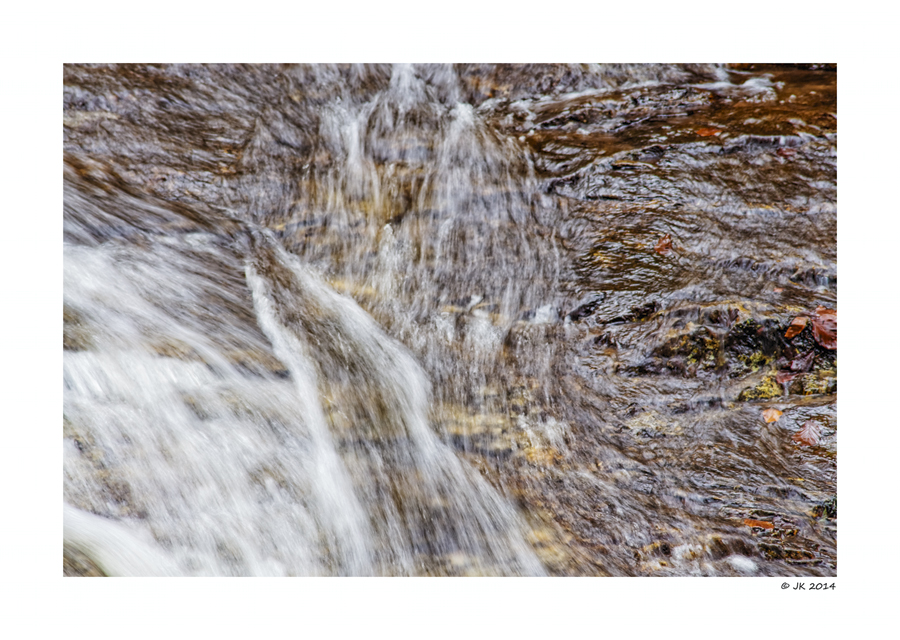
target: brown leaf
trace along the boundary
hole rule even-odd
[[[779,287],[775,287],[774,290],[775,293],[781,293],[785,290],[783,288]]]
[[[792,439],[802,445],[814,446],[818,444],[821,438],[821,428],[817,423],[810,421],[805,422],[800,430],[792,436]]]
[[[793,156],[798,152],[794,149],[790,148],[779,148],[776,152],[778,156],[785,157],[791,157]]]
[[[743,522],[746,526],[752,527],[756,527],[766,529],[774,529],[774,524],[770,522],[752,519],[744,519]]]
[[[770,408],[763,411],[762,415],[766,423],[776,422],[782,415],[784,413],[778,409]]]
[[[696,130],[697,135],[705,137],[717,135],[723,131],[717,128],[711,127],[705,127]]]
[[[659,241],[657,245],[654,250],[661,255],[667,253],[672,247],[672,242],[670,234],[665,234]]]
[[[791,339],[803,331],[808,322],[808,318],[805,316],[798,316],[793,319],[785,334],[785,338]]]
[[[837,328],[837,323],[836,310],[826,308],[819,306],[816,310],[816,315],[812,319],[813,334],[816,342],[826,349],[832,350],[836,350],[837,346],[837,340],[836,336]]]

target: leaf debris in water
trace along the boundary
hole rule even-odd
[[[672,246],[672,241],[670,236],[667,232],[659,241],[654,250],[659,254],[664,254],[671,250]]]
[[[816,310],[816,315],[812,319],[812,324],[814,337],[817,343],[823,347],[830,350],[836,350],[837,346],[836,337],[837,325],[836,310],[819,306]]]
[[[793,440],[801,445],[814,446],[818,444],[821,438],[821,428],[817,423],[810,421],[805,422],[800,430],[792,436]]]
[[[777,384],[783,384],[791,381],[799,374],[783,370],[779,370],[776,374],[775,379]]]
[[[790,363],[790,370],[796,372],[803,372],[808,371],[811,366],[815,356],[815,351],[810,351],[805,354],[794,358]]]
[[[770,522],[758,520],[750,519],[744,519],[743,522],[746,526],[752,527],[756,527],[766,529],[774,529],[774,524]]]
[[[790,339],[802,332],[808,322],[808,318],[804,316],[799,316],[793,319],[785,334],[785,338]]]

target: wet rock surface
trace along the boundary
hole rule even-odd
[[[87,556],[79,551],[65,548],[64,550],[63,565],[63,573],[64,577],[106,577],[106,574]]]
[[[288,384],[291,374],[259,327],[244,276],[247,222],[269,229],[289,251],[317,268],[333,289],[351,297],[420,361],[435,388],[429,426],[440,439],[523,513],[528,543],[551,575],[836,575],[836,431],[837,352],[811,321],[789,339],[793,319],[836,307],[836,69],[798,66],[491,66],[423,67],[413,74],[430,99],[408,104],[379,97],[398,77],[389,67],[66,66],[64,71],[65,239],[73,247],[139,248],[150,262],[176,250],[197,278],[156,292],[158,303],[219,350],[202,352],[163,324],[141,328],[149,357],[205,367],[236,366],[250,379]],[[90,423],[66,418],[67,502],[102,515],[139,520],[147,516],[140,483],[114,444],[92,437]],[[471,105],[489,164],[508,154],[508,183],[477,176],[460,199],[442,192],[427,168],[439,165],[455,171],[465,153],[435,144],[429,132],[453,127],[446,114],[457,102]],[[388,452],[400,434],[372,428],[379,410],[350,383],[359,372],[323,381],[325,414],[348,464],[366,448]],[[185,409],[207,426],[226,414],[267,421],[276,435],[291,420],[222,390],[185,392]],[[369,122],[397,121],[396,134],[380,136],[374,123],[354,139],[367,171],[350,183],[346,148],[328,120],[340,95],[352,104],[372,104]],[[69,299],[64,309],[64,348],[71,357],[100,348],[116,338]],[[425,575],[505,573],[459,552],[423,553],[415,561]],[[256,469],[247,485],[299,502],[308,499],[275,462]],[[425,504],[412,481],[394,481],[386,473],[372,495],[392,494],[397,507]],[[65,575],[94,575],[88,561],[66,556]],[[134,269],[135,280],[150,268],[114,250],[110,259]],[[818,429],[814,444],[793,437],[812,421]],[[222,553],[240,574],[242,560],[223,543]],[[458,209],[475,212],[460,225],[447,222]],[[770,407],[783,413],[774,423],[760,417]],[[432,520],[449,517],[435,505]]]

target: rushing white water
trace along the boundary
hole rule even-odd
[[[128,528],[110,520],[80,510],[65,504],[64,509],[64,538],[66,548],[85,555],[93,561],[106,575],[163,576],[174,576],[179,574],[179,570],[168,556],[158,550],[152,541],[148,541]]]
[[[332,248],[326,257],[302,251],[315,269],[284,249],[274,234],[248,221],[236,244],[222,243],[215,233],[141,235],[138,243],[126,231],[114,241],[66,244],[65,302],[67,313],[89,332],[89,344],[65,352],[64,365],[66,435],[65,500],[145,533],[182,573],[194,575],[298,575],[541,574],[544,569],[523,537],[523,524],[512,505],[438,439],[431,421],[431,383],[416,359],[351,298],[335,291],[316,271],[366,284],[379,294],[378,313],[430,359],[446,357],[446,335],[437,309],[428,310],[412,298],[444,289],[441,300],[470,294],[473,308],[491,287],[500,320],[476,315],[461,344],[477,365],[469,375],[453,364],[443,365],[443,397],[483,384],[500,349],[501,325],[510,326],[531,294],[484,272],[483,251],[494,248],[494,266],[509,272],[508,239],[501,227],[530,214],[530,205],[519,196],[504,153],[482,130],[470,105],[437,102],[409,67],[397,67],[386,90],[361,105],[339,99],[322,107],[321,141],[341,162],[320,179],[315,211],[338,231],[317,246]],[[381,216],[396,214],[396,177],[379,174],[370,158],[389,136],[409,142],[403,161],[425,175],[411,206],[445,214],[434,237],[415,224],[398,237]],[[149,219],[147,206],[127,202],[99,205],[72,189],[67,232],[80,240],[110,220],[125,221],[125,229]],[[99,524],[79,532],[80,550],[88,554],[105,546],[110,537]],[[425,156],[414,155],[423,138],[422,113],[438,124]],[[499,204],[475,197],[499,179],[506,185]],[[109,572],[147,573],[146,564],[103,562]],[[345,237],[339,231],[363,221],[363,233]],[[518,231],[515,250],[530,251],[525,232]],[[409,270],[412,252],[428,258]],[[373,241],[378,249],[375,263],[366,260]]]
[[[520,537],[516,513],[476,474],[464,467],[430,430],[427,418],[428,382],[420,367],[403,347],[388,337],[351,299],[337,294],[271,239],[259,237],[245,271],[259,323],[290,375],[290,381],[275,377],[252,381],[235,368],[210,340],[169,319],[166,329],[203,358],[203,362],[156,356],[141,349],[141,332],[162,321],[164,310],[149,304],[137,291],[158,293],[172,277],[191,287],[183,261],[136,270],[118,267],[98,250],[67,250],[67,302],[106,330],[95,350],[65,354],[65,409],[71,445],[66,450],[67,499],[111,516],[125,516],[150,531],[186,573],[270,575],[349,574],[414,574],[422,570],[423,556],[441,557],[480,573],[540,573],[541,567]],[[320,371],[330,377],[331,393],[343,384],[346,405],[332,395],[332,413],[354,413],[364,421],[334,434],[322,406]],[[88,552],[105,546],[109,536],[96,526],[82,529],[72,542]],[[111,562],[101,565],[110,570],[143,573],[147,563]]]

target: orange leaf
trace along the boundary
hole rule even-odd
[[[709,127],[705,127],[696,130],[697,135],[705,137],[717,135],[723,131],[717,128]]]
[[[746,526],[752,527],[756,527],[766,529],[774,529],[774,524],[770,522],[751,519],[744,519],[743,522]]]
[[[804,329],[808,322],[808,318],[804,316],[800,316],[793,319],[785,334],[785,338],[790,339],[796,336]]]
[[[805,422],[800,430],[792,436],[792,439],[802,445],[814,446],[818,444],[821,438],[821,427],[817,424],[810,421]]]
[[[661,255],[667,253],[672,247],[672,242],[670,234],[665,234],[659,241],[657,245],[654,250]]]
[[[763,411],[762,415],[766,423],[776,422],[782,415],[783,412],[778,409],[770,408]]]

